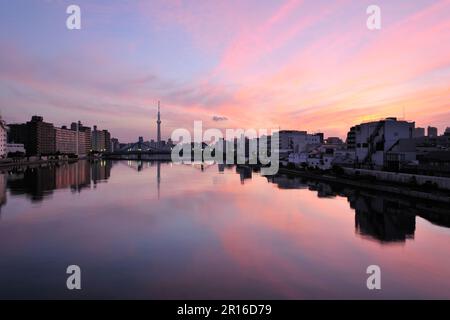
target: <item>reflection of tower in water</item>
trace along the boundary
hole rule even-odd
[[[158,160],[157,165],[157,196],[159,201],[160,197],[160,186],[161,178],[160,174],[161,168],[161,164]]]
[[[127,161],[127,166],[139,172],[142,172],[147,169],[152,170],[155,166],[156,163],[156,178],[157,196],[158,200],[160,199],[160,195],[161,175],[161,161]],[[153,179],[153,175],[151,175],[152,180]]]

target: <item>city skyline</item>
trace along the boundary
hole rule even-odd
[[[137,138],[149,141],[154,141],[158,143],[162,141],[171,141],[171,136],[169,135],[166,139],[160,134],[162,121],[160,115],[160,103],[158,100],[158,110],[156,124],[156,136],[149,136],[142,134]],[[429,124],[424,127],[415,127],[417,133],[422,132],[423,133],[416,136],[442,136],[448,134],[450,127],[446,127],[441,131],[432,124]],[[340,136],[336,137],[327,135],[322,132],[315,131],[310,133],[314,135],[319,134],[323,135],[324,138],[339,138],[345,143],[348,135],[355,125],[359,125],[361,124],[382,121],[393,118],[388,117],[386,118],[376,119],[364,121],[359,124],[353,124],[342,137]],[[34,115],[30,118],[41,117],[48,122],[53,125],[55,129],[64,129],[77,131],[73,126],[76,122],[71,123],[72,128],[66,128],[71,126],[66,124],[58,125],[50,120],[49,120],[41,115]],[[5,126],[25,123],[29,120],[25,119],[16,123],[6,123],[5,119],[3,119],[0,111],[0,120],[5,121]],[[117,140],[122,143],[127,144],[134,143],[134,140],[126,141],[111,135],[111,138]],[[300,128],[285,130],[280,128],[280,132],[285,131],[308,132]],[[91,125],[87,124],[87,129],[96,129],[98,125],[94,124]],[[415,123],[415,120],[404,120],[405,121]],[[99,131],[108,131],[108,128]],[[79,126],[83,125],[80,121]],[[398,120],[402,120],[402,118],[398,118]],[[91,120],[95,123],[95,120]],[[430,132],[431,129],[434,132]]]
[[[3,50],[0,54],[2,114],[8,123],[20,122],[38,113],[58,126],[77,120],[87,124],[107,128],[121,141],[135,141],[137,136],[157,137],[155,120],[158,100],[163,101],[163,118],[162,137],[166,140],[174,129],[189,126],[195,120],[202,120],[206,127],[231,128],[273,128],[306,130],[344,138],[351,125],[366,121],[394,116],[414,121],[417,127],[436,126],[441,134],[450,122],[448,83],[450,79],[450,35],[444,31],[450,24],[446,19],[450,10],[450,1],[377,2],[382,11],[382,30],[371,31],[366,28],[366,9],[369,2],[354,3],[343,1],[333,3],[290,0],[281,2],[241,1],[184,3],[179,1],[121,3],[115,0],[106,8],[96,1],[79,1],[83,16],[82,30],[68,31],[65,26],[67,1],[30,1],[1,2],[0,19],[3,25],[0,38]]]

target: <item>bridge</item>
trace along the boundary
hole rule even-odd
[[[109,159],[138,160],[144,159],[153,160],[170,160],[172,146],[164,144],[158,143],[144,142],[140,136],[139,141],[128,145],[121,149],[112,152],[104,153],[102,156]]]

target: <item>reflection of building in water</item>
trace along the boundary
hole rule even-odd
[[[55,181],[56,189],[61,189],[70,187],[73,191],[81,191],[82,189],[90,187],[90,166],[89,162],[85,161],[80,161],[73,164],[67,164],[56,168],[55,177]]]
[[[41,201],[47,196],[52,194],[53,190],[70,188],[74,191],[80,191],[91,186],[91,180],[96,184],[99,182],[107,180],[110,176],[112,163],[103,161],[91,163],[87,161],[79,161],[75,163],[62,165],[49,165],[38,167],[14,170],[8,175],[7,184],[11,194],[18,195],[24,194],[29,196],[34,201]]]
[[[25,194],[30,196],[33,201],[41,201],[45,196],[50,194],[56,189],[55,178],[55,166],[44,166],[37,168],[28,168],[21,172],[13,173],[7,182],[8,188],[13,195],[18,195]]]
[[[306,182],[306,181],[301,180],[303,179],[299,177],[293,177],[285,175],[277,175],[273,176],[266,176],[267,180],[277,185],[278,188],[283,189],[306,189],[308,186]]]
[[[136,170],[139,172],[143,171],[145,169],[150,168],[154,166],[156,167],[156,173],[157,193],[157,198],[160,199],[161,183],[161,163],[163,162],[167,163],[167,161],[127,161],[127,166]]]
[[[320,198],[332,198],[336,197],[337,193],[333,190],[332,186],[326,183],[320,182],[308,182],[308,184],[309,190],[313,191],[317,191],[317,196]]]
[[[236,166],[236,174],[237,172],[240,176],[241,185],[242,183],[243,185],[246,179],[251,179],[252,177],[252,169],[251,167],[243,166]]]
[[[405,210],[401,210],[399,203],[387,200],[381,197],[359,196],[354,199],[351,203],[352,208],[356,210],[355,219],[355,228],[358,233],[365,236],[369,236],[384,242],[395,242],[399,241],[403,242],[407,239],[413,239],[415,230],[415,215]]]
[[[268,181],[277,184],[278,189],[308,189],[311,191],[317,191],[317,196],[320,198],[329,198],[336,197],[337,193],[329,184],[321,182],[315,181],[309,181],[303,178],[286,175],[276,175],[274,176],[267,176]]]
[[[220,173],[224,173],[226,169],[227,170],[233,170],[233,169],[235,165],[233,164],[223,164],[217,163],[218,168],[218,172]]]
[[[202,171],[202,172],[209,169],[210,168],[215,167],[215,163],[214,162],[206,161],[195,161],[191,162],[187,162],[183,164],[188,165],[189,165],[198,170]]]
[[[268,181],[277,184],[278,188],[283,189],[302,189],[308,187],[309,191],[317,191],[317,197],[334,197],[339,196],[346,197],[350,203],[351,208],[355,210],[355,229],[358,234],[375,239],[383,243],[398,242],[403,242],[414,237],[416,222],[416,215],[439,226],[450,227],[450,216],[448,213],[448,209],[445,204],[434,203],[403,197],[399,197],[395,195],[383,194],[367,190],[357,190],[347,186],[336,184],[330,184],[312,180],[303,179],[299,177],[285,175],[267,176]],[[299,195],[299,201],[301,201],[301,195]]]
[[[3,205],[5,205],[7,200],[6,195],[6,176],[4,173],[0,173],[0,216],[1,214],[1,209]]]
[[[145,163],[145,167],[143,161],[141,161],[130,160],[126,162],[128,167],[132,168],[137,171],[139,172],[150,166],[150,163],[148,162]]]
[[[90,169],[91,167],[91,178],[94,184],[94,188],[99,182],[103,182],[109,179],[111,174],[112,162],[108,161],[100,160],[102,161],[96,161],[92,163],[91,164]]]

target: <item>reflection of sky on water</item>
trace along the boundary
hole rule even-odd
[[[0,297],[45,297],[236,298],[450,298],[449,219],[438,206],[432,207],[393,198],[281,176],[268,179],[248,170],[225,167],[221,173],[216,166],[183,166],[166,163],[98,163],[91,165],[83,162],[65,167],[9,174],[0,186],[0,196],[3,202],[0,225]],[[83,274],[83,291],[76,293],[65,290],[65,268],[70,264],[80,264]],[[367,291],[365,269],[372,263],[382,267],[382,291],[375,292]]]

